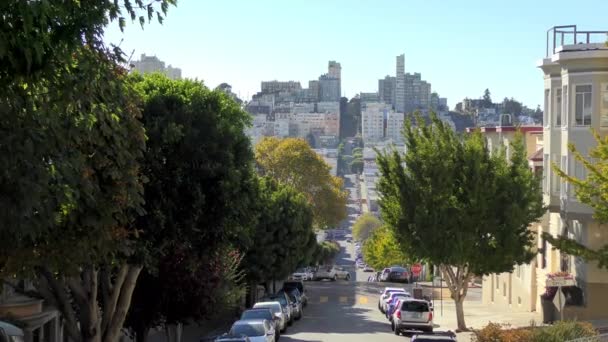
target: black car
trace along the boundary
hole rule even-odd
[[[389,276],[388,274],[387,281],[392,282],[397,282],[408,283],[409,281],[409,272],[406,268],[402,267],[395,266],[391,267],[390,266]]]
[[[287,281],[283,283],[283,290],[290,292],[294,289],[298,290],[300,294],[303,306],[307,306],[308,296],[307,298],[305,287],[303,282],[301,281]]]
[[[241,315],[240,320],[264,319],[274,323],[275,330],[276,332],[275,336],[275,340],[278,340],[281,328],[280,325],[280,317],[273,315],[270,309],[262,308],[257,309],[249,309],[244,311]]]

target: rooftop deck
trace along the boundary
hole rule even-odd
[[[554,26],[547,31],[546,37],[546,58],[550,57],[557,52],[585,50],[592,49],[608,49],[608,45],[605,44],[608,42],[608,31],[579,31],[576,25],[565,25],[561,26]]]

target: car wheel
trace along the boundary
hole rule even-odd
[[[337,275],[333,275],[335,276],[330,280],[335,281],[338,279]]]
[[[293,319],[289,321],[287,325],[290,326],[293,324]]]
[[[345,278],[348,282],[350,279],[350,274],[347,274]]]

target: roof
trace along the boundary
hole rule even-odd
[[[542,147],[539,149],[531,155],[528,159],[531,161],[543,161],[543,151],[544,149]]]
[[[254,309],[256,305],[281,305],[279,301],[266,301],[262,302],[259,302],[254,304]]]
[[[9,336],[24,336],[23,330],[14,325],[11,324],[3,321],[0,321],[0,329],[4,330],[5,333]]]

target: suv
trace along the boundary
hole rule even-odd
[[[299,281],[287,281],[283,283],[283,289],[290,293],[293,289],[297,289],[300,293],[302,303],[304,307],[306,306],[308,301],[308,297],[307,297],[303,282]]]
[[[445,332],[438,332],[430,333],[414,334],[411,338],[410,342],[434,342],[438,341],[443,342],[456,342],[457,338],[455,333],[451,331]]]
[[[421,330],[427,332],[433,332],[433,313],[428,302],[425,300],[411,299],[407,298],[400,301],[400,307],[396,309],[393,314],[393,319],[391,323],[391,327],[395,334],[396,335],[400,335],[403,330]]]

